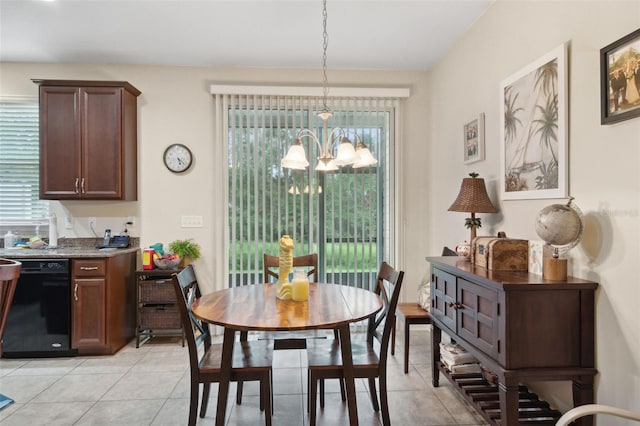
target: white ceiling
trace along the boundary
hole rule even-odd
[[[322,62],[322,0],[59,0],[55,1],[29,0],[0,0],[0,62],[40,62],[186,65],[232,67],[275,67],[318,68]],[[328,68],[345,68],[423,70],[428,69],[470,28],[473,23],[489,6],[493,0],[327,0],[329,44],[327,58]]]

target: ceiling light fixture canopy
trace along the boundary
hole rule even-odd
[[[347,136],[347,131],[337,127],[328,132],[328,120],[333,117],[333,113],[329,108],[327,104],[329,89],[327,75],[327,50],[328,44],[326,0],[323,0],[323,109],[317,115],[323,122],[323,130],[324,140],[322,144],[316,134],[307,128],[299,131],[294,142],[281,162],[282,167],[297,170],[305,170],[309,165],[301,139],[310,138],[318,145],[319,153],[318,162],[314,170],[321,171],[337,171],[340,166],[350,165],[354,168],[360,168],[375,165],[377,161],[360,137],[356,133],[350,132],[355,136],[357,143],[356,148]],[[333,152],[336,144],[338,142],[337,154],[334,158]]]

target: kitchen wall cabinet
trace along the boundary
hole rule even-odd
[[[137,97],[141,92],[127,82],[102,81],[32,80],[39,85],[40,109],[40,199],[127,200],[137,200]]]
[[[121,255],[105,258],[80,258],[72,260],[72,295],[72,330],[71,345],[81,355],[113,354],[131,340],[135,333],[135,290],[134,275],[136,259],[134,253],[125,253]]]

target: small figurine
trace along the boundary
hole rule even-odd
[[[291,284],[289,281],[289,275],[292,270],[293,264],[293,260],[292,251],[294,247],[294,244],[291,238],[287,235],[283,235],[279,243],[279,272],[278,270],[279,278],[276,286],[277,294],[277,298],[283,300],[290,300],[292,297],[292,289]]]

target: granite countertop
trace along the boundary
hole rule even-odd
[[[107,249],[85,248],[74,247],[68,248],[63,248],[41,249],[0,249],[0,258],[26,259],[31,258],[35,259],[40,258],[73,258],[98,257],[102,258],[107,257],[111,257],[127,253],[136,252],[140,249],[137,247],[133,247],[121,249]]]
[[[58,240],[59,246],[55,248],[32,249],[28,248],[0,248],[0,257],[16,259],[59,258],[114,257],[122,254],[136,252],[140,250],[137,238],[132,238],[131,247],[120,249],[99,249],[95,248],[102,242],[102,239],[88,238],[63,238]]]

